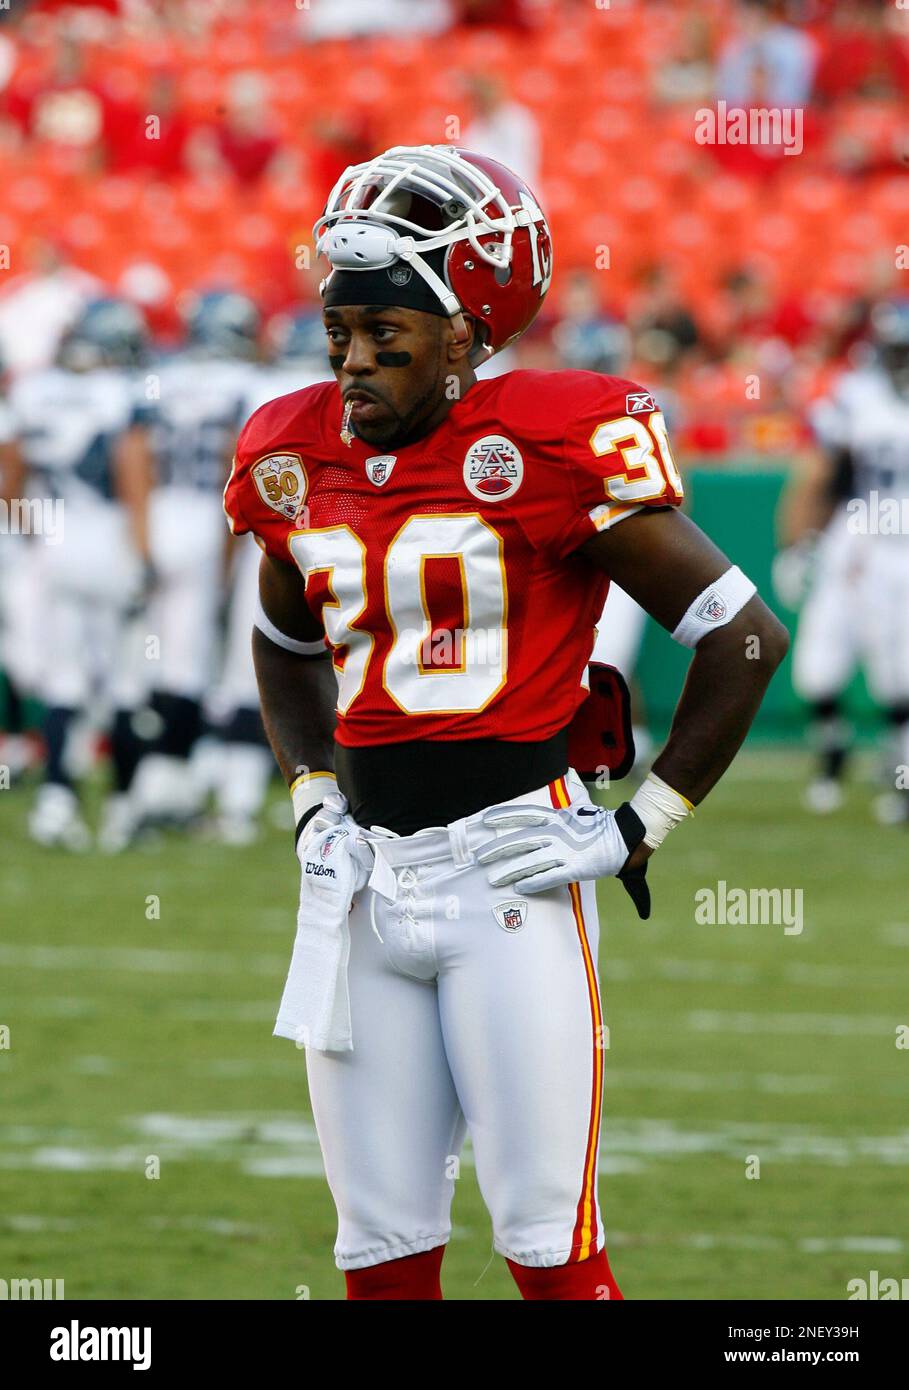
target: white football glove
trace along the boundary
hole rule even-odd
[[[818,537],[816,533],[810,531],[796,542],[778,551],[772,561],[771,577],[774,590],[780,601],[788,608],[794,610],[800,608],[808,594],[815,566]]]
[[[483,824],[495,832],[514,830],[512,834],[500,835],[477,849],[477,863],[496,866],[489,874],[489,883],[493,888],[513,887],[519,893],[530,894],[581,881],[617,875],[630,895],[641,918],[650,916],[650,896],[646,881],[646,863],[634,871],[622,873],[630,854],[644,838],[645,826],[627,801],[614,812],[588,804],[560,809],[531,806],[503,806],[490,808],[483,816]]]
[[[314,813],[303,819],[296,829],[295,851],[305,878],[307,860],[319,855],[315,848],[310,856],[310,849],[314,840],[326,830],[336,828],[345,832],[344,836],[339,837],[336,848],[352,858],[356,863],[355,891],[360,892],[374,866],[374,854],[369,844],[360,836],[360,828],[349,814],[347,798],[341,792],[331,791]]]
[[[308,843],[323,830],[340,824],[346,817],[348,805],[347,799],[339,792],[331,792],[313,814],[304,817],[295,829],[295,848],[298,859],[302,865]]]

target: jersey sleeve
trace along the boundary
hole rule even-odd
[[[589,382],[569,411],[562,454],[565,499],[554,540],[558,555],[568,555],[589,539],[646,507],[680,506],[684,495],[683,483],[673,458],[663,415],[651,392],[631,381],[603,378],[591,388]]]
[[[843,387],[842,382],[838,382],[829,394],[814,401],[809,407],[807,413],[807,420],[812,436],[819,445],[829,452],[834,452],[848,446],[850,420],[847,397]]]
[[[252,415],[240,432],[231,471],[224,493],[224,508],[231,532],[235,535],[252,534],[260,546],[269,556],[288,564],[293,564],[287,545],[289,536],[302,525],[308,487],[307,477],[300,454],[277,445],[269,448],[267,406],[263,406]]]

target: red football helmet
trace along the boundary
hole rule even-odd
[[[460,332],[466,332],[462,315],[469,314],[476,322],[479,342],[472,361],[483,360],[518,338],[533,321],[552,278],[552,243],[545,217],[530,188],[504,166],[486,156],[447,146],[395,147],[369,161],[348,168],[336,184],[314,229],[318,254],[325,254],[333,269],[356,270],[381,269],[401,259],[418,272],[429,285]],[[427,254],[443,247],[441,277],[426,259]]]

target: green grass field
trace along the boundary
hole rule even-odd
[[[696,817],[669,841],[651,866],[654,917],[641,924],[617,883],[599,885],[604,934],[600,964],[610,1033],[601,1186],[612,1263],[627,1297],[664,1299],[845,1298],[849,1278],[908,1274],[909,1051],[897,1048],[897,1028],[909,1024],[909,835],[876,827],[870,815],[871,786],[856,782],[841,813],[818,822],[799,809],[806,762],[801,752],[757,749],[746,753]],[[9,1027],[9,1047],[0,1054],[0,1277],[63,1278],[69,1298],[246,1299],[341,1298],[344,1281],[333,1265],[334,1218],[307,1103],[304,1055],[270,1033],[294,934],[295,863],[286,838],[273,829],[257,847],[237,851],[179,836],[116,859],[53,856],[30,845],[23,831],[27,792],[0,792],[0,1023]],[[517,1293],[492,1240],[467,1154],[455,1201],[454,1232],[442,1272],[447,1296],[471,1300],[514,1299]],[[782,925],[698,925],[694,894],[721,879],[731,887],[803,889],[804,931],[786,935]],[[760,1159],[760,1179],[745,1176],[750,1155]],[[160,1178],[146,1176],[150,1155],[160,1160]]]

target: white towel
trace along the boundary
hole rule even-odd
[[[301,854],[301,885],[295,946],[273,1035],[324,1051],[351,1051],[353,1046],[347,975],[350,941],[348,918],[354,893],[366,883],[367,873],[363,842],[358,840],[359,826],[346,814],[311,836]]]

